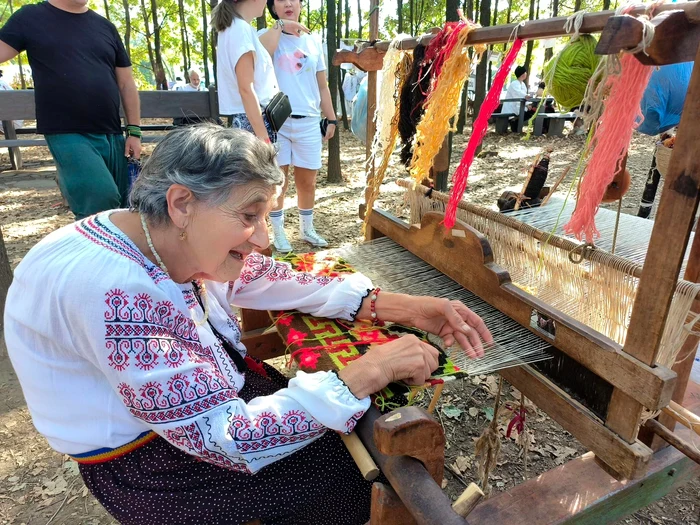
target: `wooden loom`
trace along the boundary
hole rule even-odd
[[[441,216],[427,214],[419,225],[407,224],[376,208],[370,218],[369,238],[388,237],[529,329],[533,309],[558,322],[554,346],[614,386],[605,421],[594,416],[588,409],[529,365],[502,371],[501,375],[579,440],[591,453],[478,505],[469,517],[469,523],[610,523],[666,494],[673,486],[700,472],[687,458],[672,448],[663,448],[645,426],[640,433],[642,409],[660,410],[675,401],[700,414],[700,386],[688,382],[692,357],[670,370],[656,365],[660,340],[700,197],[700,162],[693,157],[693,149],[700,135],[700,71],[695,68],[676,142],[624,346],[620,345],[550,307],[512,284],[508,274],[493,263],[488,239],[463,223],[448,232],[440,225]],[[439,488],[443,455],[435,452],[445,443],[440,430],[416,409],[402,409],[395,414],[381,417],[371,412],[359,423],[357,432],[393,486],[375,485],[371,523],[466,523],[450,507],[450,503]],[[643,63],[667,64],[700,58],[697,45],[700,40],[700,6],[696,2],[661,6],[660,10],[681,9],[658,25],[655,38]],[[629,17],[617,17],[610,12],[585,15],[581,32],[603,31],[598,50],[606,54],[637,46],[642,36],[642,24]],[[333,62],[349,61],[370,72],[368,99],[373,102],[377,70],[381,69],[382,42],[356,53],[339,52]],[[565,37],[564,18],[527,22],[517,31],[520,38]],[[469,43],[495,43],[508,41],[515,26],[502,26],[475,30],[470,34]],[[695,236],[684,278],[696,282],[700,277],[700,239]],[[264,358],[270,355],[271,336],[260,332],[246,344],[254,355],[256,343]],[[691,337],[680,357],[695,351],[698,338]],[[269,323],[254,326],[250,312],[243,314],[246,331]],[[659,421],[672,429],[675,422],[664,415]],[[692,439],[690,430],[677,432],[687,440]],[[416,44],[417,38],[403,43],[407,50]],[[632,481],[614,481],[609,474]],[[372,103],[367,126],[372,128]]]

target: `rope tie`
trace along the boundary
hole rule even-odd
[[[580,264],[584,259],[588,258],[592,251],[596,249],[595,245],[591,243],[583,243],[570,251],[568,254],[569,261],[575,264]]]
[[[567,18],[564,27],[565,33],[573,33],[570,39],[570,42],[574,42],[579,38],[580,34],[580,29],[583,23],[584,17],[587,11],[581,10],[576,12]]]

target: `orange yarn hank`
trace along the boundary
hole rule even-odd
[[[629,146],[633,131],[642,121],[634,122],[641,116],[640,103],[653,68],[642,65],[632,54],[625,54],[621,60],[620,74],[608,76],[606,87],[610,93],[606,101],[604,110],[598,121],[590,147],[592,153],[582,180],[576,208],[570,220],[564,227],[565,231],[574,235],[580,240],[585,237],[586,242],[591,243],[600,235],[595,225],[595,217],[607,188],[618,171]]]
[[[466,48],[466,43],[469,33],[478,26],[461,22],[449,38],[450,44],[444,48],[445,54],[450,53],[444,61],[434,87],[425,105],[425,112],[417,126],[413,144],[414,150],[409,170],[412,178],[416,183],[420,183],[428,175],[434,159],[438,153],[448,133],[452,128],[451,123],[458,110],[462,88],[470,73],[471,63]],[[474,61],[478,62],[487,46],[481,45],[474,47],[475,51]]]

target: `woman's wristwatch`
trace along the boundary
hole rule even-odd
[[[331,119],[327,120],[328,125],[332,125],[331,124],[337,127],[338,120],[329,120]]]
[[[274,28],[275,29],[279,28],[283,33],[284,31],[284,21],[281,19],[279,19],[275,21]]]

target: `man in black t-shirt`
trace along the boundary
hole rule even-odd
[[[140,158],[141,144],[139,95],[132,75],[131,63],[114,24],[87,8],[87,0],[51,0],[37,4],[24,6],[15,13],[0,30],[0,64],[9,60],[26,49],[34,80],[37,123],[37,131],[44,135],[57,165],[59,185],[77,219],[105,210],[127,206],[128,186],[127,157]],[[123,137],[119,112],[121,98],[127,121],[127,139]]]

